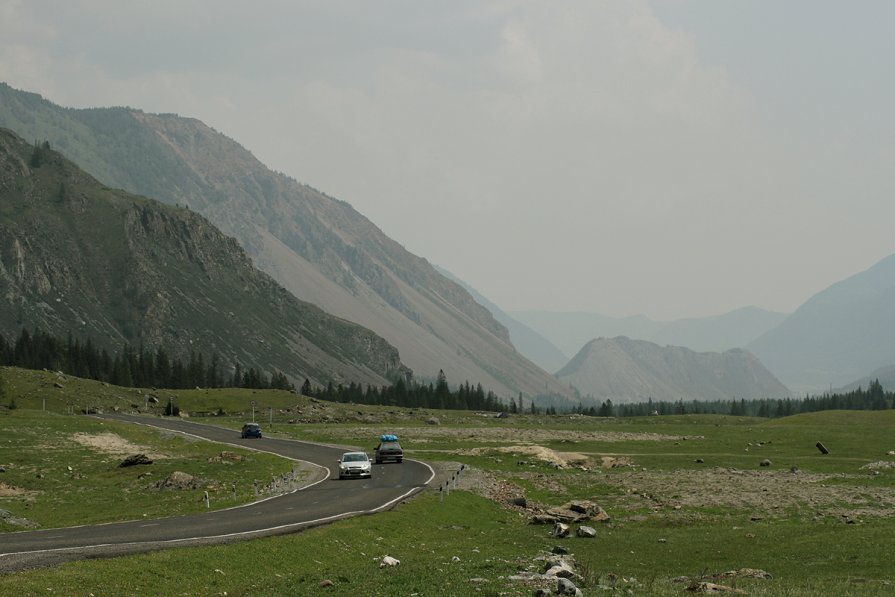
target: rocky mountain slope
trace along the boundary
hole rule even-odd
[[[734,349],[721,353],[698,353],[686,348],[672,346],[662,347],[649,342],[621,337],[611,339],[601,338],[590,341],[557,375],[560,380],[576,387],[583,395],[592,396],[598,401],[609,399],[614,403],[639,402],[650,399],[670,401],[751,399],[788,397],[791,393],[753,356],[743,349]]]
[[[125,342],[152,350],[159,348],[186,359],[192,350],[209,357],[216,353],[226,364],[257,368],[270,374],[275,369],[300,382],[306,377],[324,386],[328,381],[384,384],[402,368],[397,350],[370,330],[338,318],[297,299],[267,275],[254,268],[241,246],[214,227],[206,218],[186,208],[174,207],[106,187],[48,147],[27,142],[7,129],[0,129],[0,333],[12,339],[24,328],[38,328],[63,338],[68,333],[110,350],[118,350]]]
[[[404,361],[421,378],[433,378],[442,368],[451,383],[479,383],[502,396],[524,394],[527,398],[549,394],[562,401],[572,397],[570,390],[515,350],[504,327],[463,288],[438,273],[426,260],[411,254],[347,204],[267,168],[239,144],[196,120],[172,115],[154,115],[127,108],[76,110],[59,107],[35,94],[20,92],[0,83],[0,126],[9,127],[28,139],[47,139],[67,156],[108,185],[199,211],[226,233],[235,237],[254,261],[298,298],[317,305],[329,312],[372,329],[399,349]]]
[[[793,390],[799,392],[822,392],[848,384],[880,368],[895,364],[895,272],[895,255],[891,255],[864,271],[839,282],[810,298],[782,323],[747,346],[762,362]]]

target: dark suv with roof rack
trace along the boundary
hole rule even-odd
[[[386,461],[391,460],[400,463],[403,461],[403,450],[396,435],[390,434],[384,434],[380,436],[380,443],[376,446],[374,457],[376,464],[381,464]]]

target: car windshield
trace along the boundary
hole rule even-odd
[[[255,424],[246,424],[244,427],[245,429],[250,430],[254,430],[259,428],[259,425]]]
[[[347,454],[343,456],[343,462],[353,462],[364,461],[368,460],[366,454],[359,453],[357,454]]]

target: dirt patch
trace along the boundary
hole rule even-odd
[[[583,454],[572,452],[560,452],[538,445],[517,445],[493,448],[477,448],[457,450],[456,454],[473,456],[498,452],[530,457],[546,462],[558,468],[566,468],[571,466],[586,467],[590,465],[590,458]]]
[[[165,454],[151,451],[151,448],[133,443],[112,432],[107,432],[96,434],[91,434],[80,432],[72,435],[71,438],[75,442],[103,453],[118,456],[124,456],[139,453],[145,454],[152,460],[167,458]]]
[[[4,482],[0,482],[0,497],[20,497],[36,493],[36,492],[8,484]]]

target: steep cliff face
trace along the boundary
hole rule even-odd
[[[175,205],[186,205],[204,215],[225,233],[234,236],[260,269],[269,273],[294,295],[340,317],[370,328],[400,350],[403,360],[421,378],[433,377],[443,369],[452,383],[469,380],[507,397],[522,393],[527,397],[547,394],[569,399],[573,392],[516,351],[505,328],[462,287],[438,273],[426,260],[410,253],[347,204],[267,168],[242,146],[197,120],[171,115],[157,115],[121,108],[74,110],[61,108],[36,96],[0,85],[0,125],[13,127],[27,138],[49,139],[56,147],[107,184]]]
[[[188,209],[171,207],[104,187],[48,147],[35,147],[8,131],[0,130],[0,331],[9,337],[34,326],[55,334],[89,337],[102,346],[117,350],[125,341],[151,349],[162,347],[182,356],[194,351],[221,356],[227,362],[283,372],[299,381],[307,377],[318,383],[351,381],[380,384],[402,368],[397,349],[370,330],[327,314],[319,308],[298,300],[269,276],[257,270],[236,240],[225,236],[204,217]]]

